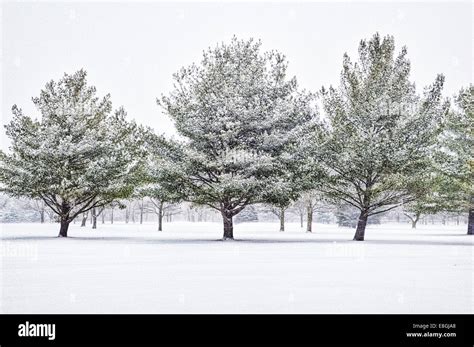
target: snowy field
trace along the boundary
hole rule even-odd
[[[334,226],[315,224],[313,234],[304,233],[297,224],[288,223],[286,232],[278,232],[278,223],[257,223],[237,224],[234,233],[237,241],[218,241],[222,235],[221,224],[175,222],[164,224],[165,232],[156,232],[156,224],[98,224],[98,231],[71,225],[69,239],[56,238],[59,226],[55,224],[1,224],[0,273],[1,293],[0,312],[5,313],[474,313],[473,290],[473,255],[474,237],[465,235],[466,226],[443,226],[421,225],[413,231],[408,224],[368,226],[365,243],[351,241],[354,230]]]

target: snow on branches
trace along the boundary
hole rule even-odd
[[[238,40],[235,36],[229,44],[221,44],[204,52],[201,64],[183,68],[174,75],[175,87],[168,96],[162,96],[158,103],[174,121],[178,132],[187,140],[181,144],[180,155],[175,157],[174,166],[180,169],[172,171],[189,200],[195,203],[211,206],[222,214],[224,222],[224,238],[233,238],[232,218],[249,204],[268,200],[274,189],[279,192],[292,191],[287,186],[292,184],[292,170],[298,163],[294,154],[302,137],[316,124],[317,114],[313,105],[314,95],[298,89],[296,79],[286,77],[287,63],[285,57],[277,51],[261,52],[261,43],[253,40]]]
[[[7,134],[12,140],[10,154],[1,153],[0,157],[2,190],[11,195],[42,199],[60,218],[61,224],[60,236],[66,236],[69,223],[78,215],[95,207],[106,205],[115,199],[128,196],[136,183],[136,174],[140,165],[140,126],[126,121],[126,114],[122,107],[113,113],[109,94],[102,98],[96,97],[96,88],[87,85],[86,72],[81,70],[71,75],[66,74],[58,82],[52,81],[47,84],[38,97],[32,99],[42,118],[37,120],[23,114],[17,106],[13,106],[13,120],[6,126]]]

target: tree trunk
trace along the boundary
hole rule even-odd
[[[71,222],[66,219],[68,218],[61,218],[60,227],[60,231],[58,237],[67,237],[68,228],[70,223]]]
[[[415,216],[416,217],[412,219],[412,228],[415,229],[416,229],[417,223],[419,220],[421,213],[416,213]]]
[[[114,210],[112,207],[111,212],[111,224],[115,223],[114,222]]]
[[[144,223],[143,222],[143,205],[140,209],[140,224]]]
[[[163,213],[163,202],[160,201],[158,211],[158,231],[162,231]]]
[[[43,223],[45,222],[45,211],[43,210],[44,211],[40,211],[40,222]]]
[[[105,206],[104,209],[102,212],[102,224],[105,224]]]
[[[231,239],[235,239],[233,237],[233,225],[232,216],[231,214],[226,212],[227,211],[222,211],[223,221],[224,227],[224,231],[223,240]]]
[[[304,212],[302,211],[300,211],[300,227],[303,228],[304,226]]]
[[[313,212],[313,209],[311,205],[312,204],[308,204],[307,209],[307,232],[312,232]]]
[[[467,234],[470,235],[474,235],[474,208],[470,208],[469,210],[468,223],[468,230]]]
[[[358,241],[364,241],[365,231],[367,223],[368,218],[368,214],[367,211],[361,211],[358,222],[356,232],[354,236],[353,240]]]
[[[92,229],[97,229],[97,215],[95,206],[92,210]]]
[[[280,210],[280,232],[284,232],[285,230],[285,210],[286,209],[282,208]]]
[[[86,223],[88,215],[87,213],[83,213],[81,225],[81,227],[85,227],[86,225]]]

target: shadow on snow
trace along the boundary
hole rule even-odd
[[[474,246],[473,242],[447,242],[432,240],[411,240],[407,239],[401,240],[394,239],[374,240],[369,239],[362,242],[357,242],[350,240],[314,239],[266,239],[262,238],[257,239],[239,238],[232,240],[214,239],[158,239],[154,238],[124,237],[113,236],[107,237],[93,237],[71,236],[64,238],[60,238],[56,236],[14,236],[10,237],[3,235],[0,240],[5,241],[50,241],[55,239],[60,240],[83,241],[92,241],[99,242],[103,241],[110,242],[122,242],[140,244],[206,244],[218,242],[229,243],[237,242],[238,243],[261,244],[326,244],[345,243],[368,244],[403,245],[422,245],[445,246]],[[462,233],[448,236],[465,236]],[[438,236],[446,236],[444,235],[435,235]]]

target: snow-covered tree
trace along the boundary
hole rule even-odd
[[[405,206],[403,208],[403,214],[410,220],[412,229],[415,229],[419,220],[421,216],[429,213],[429,206],[427,206],[424,202],[417,199],[417,200],[411,202]]]
[[[353,206],[346,203],[343,203],[339,205],[335,211],[336,222],[338,226],[343,227],[348,227],[353,228],[357,226],[357,219],[360,213],[359,210],[354,208]]]
[[[299,91],[295,78],[288,79],[286,75],[287,63],[283,55],[275,51],[261,53],[261,42],[238,40],[235,36],[229,44],[221,44],[204,52],[201,64],[184,68],[174,75],[175,87],[169,96],[163,96],[158,102],[174,121],[178,132],[185,140],[169,142],[168,147],[167,181],[175,183],[190,202],[206,205],[220,212],[224,225],[224,239],[233,239],[233,218],[249,204],[270,201],[276,191],[284,192],[289,181],[294,178],[294,168],[298,166],[299,155],[298,146],[315,121],[314,95]]]
[[[175,188],[175,182],[167,182],[166,169],[166,161],[159,153],[164,153],[160,147],[164,140],[161,136],[157,136],[150,131],[147,135],[147,140],[146,142],[148,150],[147,162],[145,168],[144,181],[144,185],[137,188],[135,194],[141,198],[141,211],[147,211],[156,214],[158,219],[158,231],[162,231],[163,219],[166,215],[171,216],[180,212],[178,204],[183,198],[181,190]],[[152,154],[157,154],[154,149],[158,148],[158,156]]]
[[[27,208],[31,209],[35,211],[39,214],[40,219],[40,223],[44,223],[45,222],[45,218],[50,210],[43,200],[39,199],[30,199],[27,203]]]
[[[104,211],[103,211],[104,213],[106,208],[107,209],[109,213],[110,221],[111,224],[114,224],[114,212],[116,209],[121,210],[126,208],[126,205],[120,200],[114,200],[103,206],[104,207]]]
[[[87,85],[86,72],[81,70],[71,75],[66,74],[57,82],[52,81],[47,84],[38,97],[32,99],[42,118],[37,120],[23,114],[17,106],[12,107],[14,118],[6,127],[6,132],[12,143],[9,154],[0,152],[0,174],[1,190],[10,195],[43,200],[59,217],[61,223],[59,236],[66,237],[70,222],[77,216],[93,208],[105,205],[116,199],[128,196],[136,183],[136,173],[140,165],[139,145],[141,141],[136,124],[125,121],[126,113],[122,108],[113,113],[109,94],[100,100],[96,95],[96,88]]]
[[[442,135],[441,146],[438,159],[439,169],[442,179],[438,193],[444,198],[442,209],[449,212],[460,212],[464,213],[468,212],[468,229],[467,234],[474,235],[474,162],[473,154],[474,142],[473,130],[474,128],[474,85],[461,89],[455,100],[455,108],[450,112],[445,130]]]
[[[163,231],[163,220],[165,216],[170,216],[176,214],[180,212],[178,204],[167,201],[159,191],[159,189],[155,189],[150,191],[150,195],[152,195],[148,197],[150,204],[147,205],[147,210],[153,213],[157,216],[158,220],[158,231]]]
[[[254,205],[247,205],[235,218],[235,222],[237,223],[254,222],[258,222],[258,213]]]
[[[31,207],[31,200],[26,201],[22,199],[15,198],[9,197],[3,194],[0,194],[0,223],[8,223],[31,222],[36,222],[38,219],[38,211]]]
[[[163,219],[166,214],[171,215],[179,213],[179,209],[177,204],[180,200],[181,196],[172,191],[168,190],[163,186],[158,183],[148,184],[139,188],[138,192],[144,199],[142,201],[143,211],[152,212],[158,217],[158,231],[163,231]]]
[[[304,217],[306,213],[306,203],[304,199],[302,198],[301,198],[297,200],[292,204],[290,211],[295,214],[299,217],[300,225],[301,228],[305,227],[304,226]]]
[[[340,87],[336,89],[332,87],[322,90],[324,109],[329,121],[329,125],[325,142],[319,144],[320,159],[326,168],[327,182],[320,188],[327,198],[353,206],[360,211],[354,240],[363,241],[368,217],[387,211],[411,200],[419,194],[418,177],[431,165],[433,148],[436,143],[449,103],[443,101],[441,95],[444,79],[443,75],[438,75],[434,83],[425,89],[423,96],[417,94],[413,83],[409,81],[410,65],[405,47],[395,57],[395,46],[393,37],[389,36],[382,38],[377,33],[369,40],[361,40],[359,47],[359,58],[357,63],[353,63],[347,54],[344,55]]]
[[[446,197],[440,194],[441,183],[443,182],[443,177],[436,173],[434,167],[426,171],[425,175],[418,175],[419,188],[417,196],[412,200],[402,205],[402,212],[410,221],[413,229],[415,229],[420,218],[424,215],[433,214],[446,209],[447,203]]]
[[[268,202],[267,210],[278,218],[280,222],[280,232],[285,231],[285,216],[287,211],[291,211],[290,208],[293,203],[298,200],[298,199],[304,190],[312,186],[312,184],[308,181],[309,177],[304,170],[303,162],[306,160],[303,155],[305,146],[301,146],[295,149],[298,153],[292,157],[298,165],[288,169],[287,174],[282,178],[278,184],[264,192],[262,196],[264,200]]]
[[[306,232],[312,232],[313,217],[315,212],[327,212],[331,209],[327,202],[323,201],[323,197],[315,191],[307,191],[302,197],[306,209],[307,221],[307,225]]]
[[[136,198],[133,204],[134,206],[134,210],[137,209],[139,213],[139,223],[143,225],[144,214],[147,207],[148,202],[146,201],[145,197],[135,190],[132,196]],[[133,215],[133,222],[135,222],[134,217]]]
[[[133,217],[134,213],[133,204],[131,200],[130,199],[125,201],[124,200],[125,210],[125,222],[128,223],[129,223],[131,217]],[[134,222],[134,219],[131,220]]]
[[[280,223],[279,229],[280,233],[285,231],[285,218],[286,212],[289,208],[289,205],[284,204],[280,205],[267,205],[263,207],[263,211],[267,213],[270,213],[277,217]]]
[[[105,206],[101,206],[99,207],[93,207],[91,210],[92,225],[92,229],[97,229],[97,219],[103,212],[104,214]]]
[[[338,226],[347,227],[353,228],[357,226],[358,222],[358,218],[360,214],[360,210],[349,204],[344,202],[335,208],[334,214],[336,218],[336,222]],[[380,224],[381,221],[380,214],[371,216],[370,220],[369,218],[366,224]]]

